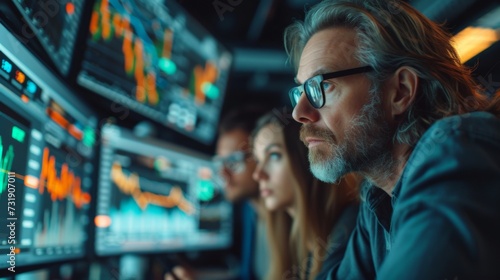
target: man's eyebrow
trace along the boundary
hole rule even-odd
[[[329,68],[321,68],[312,73],[312,74],[308,79],[312,78],[313,77],[318,75],[328,73],[336,71]],[[297,85],[301,85],[300,81],[295,76],[294,81]]]

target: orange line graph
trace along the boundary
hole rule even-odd
[[[178,187],[172,187],[170,191],[169,195],[163,195],[146,192],[141,191],[140,187],[139,176],[135,173],[128,175],[124,173],[121,166],[118,162],[114,162],[112,166],[111,175],[112,180],[123,193],[132,196],[140,208],[144,210],[149,204],[151,204],[167,208],[177,207],[187,214],[193,214],[195,210],[194,206],[190,202],[186,200],[181,189]]]
[[[110,39],[113,34],[115,38],[122,40],[122,51],[124,59],[124,70],[129,75],[133,75],[136,81],[135,96],[136,100],[142,103],[148,103],[152,105],[158,104],[159,98],[156,86],[156,75],[154,70],[149,68],[151,62],[149,58],[146,64],[145,57],[144,44],[140,37],[136,37],[131,25],[130,20],[127,16],[111,12],[108,0],[101,0],[101,3],[96,5],[91,17],[90,27],[90,31],[94,38],[101,37],[105,41]],[[172,37],[172,31],[166,30],[163,38],[168,38],[169,42],[165,44],[165,48],[163,54],[168,53],[170,56]]]
[[[45,146],[43,154],[42,168],[41,170],[38,187],[40,194],[44,194],[45,187],[50,195],[52,201],[61,200],[70,196],[74,204],[77,208],[81,208],[85,204],[91,203],[91,195],[81,190],[81,181],[80,177],[74,175],[74,173],[68,167],[67,163],[62,164],[59,178],[57,175],[57,170],[55,157],[49,154],[49,149]]]

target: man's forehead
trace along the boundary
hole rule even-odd
[[[227,146],[221,146],[217,148],[216,153],[217,156],[226,157],[237,152],[248,152],[248,144],[246,143],[241,143],[241,145]]]
[[[301,56],[297,77],[297,81],[301,83],[323,69],[331,71],[337,71],[358,64],[355,54],[356,54],[357,46],[356,34],[353,29],[342,27],[336,27],[322,30],[313,35],[306,45]]]
[[[217,145],[216,151],[217,155],[222,156],[226,156],[234,152],[239,151],[247,151],[249,148],[249,134],[243,130],[238,129],[228,132],[224,133],[220,135]]]

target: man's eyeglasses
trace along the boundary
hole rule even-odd
[[[298,104],[301,94],[305,92],[308,100],[314,108],[318,109],[324,106],[325,100],[325,95],[323,85],[324,80],[362,73],[368,72],[374,69],[370,66],[365,66],[356,68],[344,70],[323,74],[317,75],[305,81],[303,84],[293,88],[289,91],[289,95],[293,108]]]
[[[216,170],[222,170],[222,168],[225,168],[229,170],[234,173],[240,173],[244,171],[246,167],[246,161],[251,155],[252,154],[242,151],[236,151],[224,157],[216,156],[213,158],[213,162],[215,166]]]

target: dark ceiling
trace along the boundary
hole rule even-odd
[[[215,0],[201,1],[179,0],[179,3],[183,6],[210,31],[215,34],[222,40],[232,46],[249,47],[281,48],[281,35],[285,27],[291,22],[293,18],[301,18],[303,15],[303,6],[309,3],[315,3],[319,1],[291,0],[270,0],[262,1],[240,0]]]
[[[286,65],[286,56],[283,50],[282,39],[282,33],[286,26],[292,22],[294,18],[299,19],[303,17],[304,5],[310,5],[319,1],[291,0],[267,0],[263,1],[247,0],[215,0],[203,1],[179,0],[179,3],[212,33],[234,52],[235,58],[231,79],[229,84],[226,105],[231,106],[237,103],[252,101],[264,102],[273,107],[285,102],[286,92],[289,87],[293,85],[293,75],[292,68]]]
[[[291,67],[286,64],[286,56],[283,50],[282,35],[284,28],[295,19],[302,19],[304,15],[304,9],[318,2],[314,0],[224,0],[180,0],[178,1],[188,12],[235,53],[235,62],[231,79],[228,89],[226,108],[250,100],[256,100],[267,103],[272,106],[287,102],[286,93],[289,87],[293,85],[293,73]],[[492,0],[413,0],[408,2],[434,21],[441,23],[452,33],[456,33],[468,25],[472,25],[480,18],[489,12],[500,7],[500,1]],[[500,80],[500,70],[499,59],[500,47],[497,43],[467,63],[467,65],[476,67],[474,75],[489,83],[485,87],[500,88],[500,83],[494,83]],[[500,23],[496,22],[491,27],[500,28]]]

